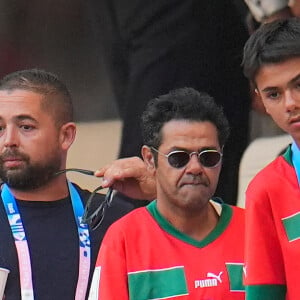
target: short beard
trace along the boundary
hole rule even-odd
[[[56,152],[51,155],[48,160],[41,163],[30,164],[30,158],[26,154],[22,154],[13,150],[13,156],[21,157],[26,165],[21,168],[12,168],[8,169],[4,167],[3,162],[3,156],[5,155],[0,156],[0,179],[10,187],[19,190],[31,190],[36,189],[46,184],[53,178],[55,173],[60,169],[61,162],[59,154]],[[11,151],[6,155],[11,155]]]

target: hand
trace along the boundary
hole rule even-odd
[[[282,9],[265,19],[263,23],[267,23],[280,19],[285,19],[289,18],[293,16],[293,14],[290,7],[286,7]]]
[[[95,176],[99,177],[103,177],[102,186],[105,187],[112,187],[128,197],[135,199],[152,200],[156,197],[156,187],[154,175],[148,170],[146,165],[143,160],[138,157],[130,157],[116,160],[95,172]]]

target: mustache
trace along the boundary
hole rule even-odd
[[[205,186],[207,186],[209,185],[209,181],[206,177],[198,175],[188,175],[186,176],[185,177],[183,181],[182,179],[182,183],[185,184],[201,184]]]
[[[30,160],[30,158],[27,154],[23,153],[22,153],[17,150],[8,149],[0,155],[0,162],[2,162],[6,160],[7,159],[16,158],[21,160],[28,161]]]

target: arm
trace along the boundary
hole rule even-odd
[[[156,187],[154,175],[148,170],[146,165],[143,160],[138,157],[133,157],[129,158],[125,158],[116,160],[110,164],[100,169],[95,172],[95,176],[99,177],[103,177],[102,186],[105,187],[112,187],[125,195],[134,199],[153,200],[156,196]]]
[[[247,300],[265,300],[269,299],[276,300],[285,300],[286,292],[283,257],[279,240],[269,199],[268,194],[263,187],[266,184],[260,180],[255,179],[249,186],[246,195],[246,221],[245,244],[245,255],[246,275],[245,280]]]

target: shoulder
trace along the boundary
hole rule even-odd
[[[76,184],[77,183],[72,182],[73,185],[76,189],[81,197],[82,200],[85,204],[91,194],[91,191],[88,190],[83,188]],[[97,193],[97,196],[96,194],[95,198],[100,199],[104,199],[105,195],[103,194]]]
[[[234,214],[241,216],[244,216],[245,214],[245,209],[240,207],[234,206],[230,206]]]
[[[110,227],[108,231],[107,235],[111,236],[115,236],[118,239],[122,237],[123,237],[125,240],[127,236],[141,235],[141,234],[144,230],[148,228],[149,230],[150,215],[146,207],[140,207],[142,208],[137,208],[123,216],[113,223]]]
[[[268,182],[268,186],[273,183],[278,181],[284,178],[284,173],[290,173],[291,170],[294,170],[293,166],[288,162],[286,160],[283,156],[280,156],[274,160],[265,167],[254,176],[249,185],[247,191],[251,190],[253,187],[256,188],[261,186],[265,186]]]
[[[211,202],[215,208],[218,213],[219,214],[221,210],[223,214],[225,214],[230,217],[237,215],[243,217],[245,213],[245,212],[244,208],[243,208],[225,203],[222,199],[218,197],[214,197],[211,201]]]
[[[127,230],[128,228],[132,228],[133,226],[138,224],[139,226],[138,225],[139,229],[145,223],[147,223],[147,218],[148,220],[149,213],[146,207],[141,207],[133,210],[122,217],[116,222],[115,221],[114,227],[119,228],[123,228],[121,229]]]
[[[229,223],[238,224],[244,224],[245,218],[245,209],[240,207],[235,206],[226,204],[223,204],[223,210],[226,207],[231,210],[231,222]]]
[[[279,156],[258,173],[252,180],[248,186],[246,193],[246,211],[253,208],[257,209],[258,207],[261,209],[270,209],[270,205],[280,202],[281,197],[278,196],[284,193],[289,193],[296,187],[298,187],[298,183],[294,167],[284,156]]]
[[[270,185],[275,185],[278,183],[274,183],[278,180],[274,180],[274,176],[278,176],[275,174],[277,173],[276,168],[277,168],[278,160],[280,160],[283,158],[279,157],[281,158],[277,158],[269,164],[256,174],[252,180],[250,182],[246,190],[246,208],[247,206],[247,202],[249,198],[254,199],[259,199],[262,197],[264,198],[267,191],[270,187]]]

